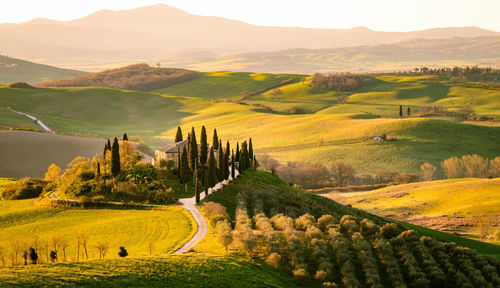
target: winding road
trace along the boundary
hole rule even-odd
[[[23,112],[17,111],[13,109],[10,109],[11,111],[21,115],[25,116],[34,121],[44,130],[47,132],[53,133],[55,132],[51,129],[44,123],[39,119],[33,116]]]
[[[182,254],[190,251],[197,243],[201,241],[206,234],[208,230],[208,226],[203,216],[199,210],[196,206],[196,201],[195,196],[191,198],[185,198],[179,199],[179,202],[183,204],[183,207],[189,211],[192,215],[194,219],[197,224],[197,231],[193,237],[181,247],[177,250],[172,253],[175,254]],[[234,179],[229,175],[229,179],[218,183],[212,188],[208,189],[208,196],[218,190],[222,189],[224,185],[226,185]],[[207,195],[205,192],[200,192],[200,200],[204,199]],[[236,169],[235,172],[235,177],[238,177],[239,173]]]

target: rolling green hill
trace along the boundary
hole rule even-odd
[[[14,89],[0,86],[0,106],[10,106],[14,109],[32,114],[40,118],[56,131],[97,134],[102,137],[111,137],[126,132],[130,135],[137,135],[153,146],[160,146],[166,141],[172,141],[178,124],[187,132],[193,125],[198,129],[204,124],[210,132],[216,126],[224,140],[236,141],[252,136],[257,153],[267,153],[281,161],[319,161],[326,164],[339,159],[353,163],[359,173],[372,173],[381,168],[399,171],[417,171],[420,165],[427,161],[437,166],[445,158],[475,153],[490,158],[500,155],[500,150],[495,143],[500,134],[500,127],[475,125],[483,122],[464,123],[454,119],[439,120],[415,117],[399,119],[399,104],[411,108],[413,116],[420,105],[442,105],[453,111],[463,111],[465,102],[474,97],[473,108],[481,115],[500,115],[499,91],[480,88],[466,88],[460,85],[430,82],[420,76],[405,76],[383,75],[351,92],[346,104],[337,104],[338,93],[310,87],[307,79],[305,83],[299,82],[299,76],[285,75],[213,72],[200,74],[197,79],[172,86],[162,91],[167,94],[147,93],[100,88]],[[255,106],[223,102],[215,99],[237,99],[243,90],[253,91],[276,85],[290,78],[296,82],[279,87],[284,92],[276,98],[268,92],[248,97],[244,102]],[[397,140],[383,143],[375,143],[370,139],[384,134]],[[289,111],[292,106],[300,107],[310,114],[300,115],[290,115]],[[279,112],[274,114],[254,105],[263,104]]]
[[[199,72],[197,79],[189,82],[180,84],[164,89],[155,90],[159,92],[174,96],[189,97],[212,99],[229,99],[234,100],[240,97],[243,91],[253,92],[268,88],[279,84],[283,81],[290,79],[297,81],[300,77],[296,75],[284,74],[254,73],[231,72],[221,71],[215,72]]]
[[[59,68],[52,66],[35,63],[0,55],[0,84],[9,84],[15,82],[26,82],[31,84],[35,84],[48,81],[61,79],[88,74],[85,72]]]

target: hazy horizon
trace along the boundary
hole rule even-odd
[[[475,27],[500,32],[500,21],[496,21],[495,11],[500,11],[500,2],[492,0],[466,1],[455,1],[447,0],[436,3],[432,1],[419,1],[418,5],[411,6],[406,2],[391,0],[386,0],[379,2],[357,0],[346,3],[338,1],[309,1],[307,5],[299,1],[263,1],[259,0],[248,3],[221,0],[208,2],[202,1],[181,1],[175,0],[161,1],[157,0],[149,1],[128,0],[122,1],[73,1],[51,0],[42,2],[26,0],[22,0],[5,4],[0,11],[0,24],[16,24],[28,22],[37,19],[48,19],[58,21],[71,21],[79,19],[103,10],[121,11],[162,4],[177,8],[193,15],[212,16],[235,20],[259,26],[312,28],[329,29],[348,29],[362,27],[377,31],[392,32],[405,32],[418,31],[436,28],[461,27]],[[423,22],[422,15],[426,15]],[[31,7],[27,12],[26,7]]]

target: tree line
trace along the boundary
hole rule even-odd
[[[39,86],[46,87],[101,87],[141,91],[145,92],[163,88],[176,84],[193,80],[198,76],[197,72],[183,69],[151,67],[144,63],[140,64],[136,64],[116,69],[107,70],[102,72],[79,76],[68,79],[56,80],[39,84]]]
[[[57,234],[53,234],[44,238],[34,235],[28,241],[18,238],[14,238],[9,241],[8,247],[0,246],[0,262],[3,268],[9,265],[9,261],[11,266],[32,265],[50,263],[87,260],[92,259],[92,255],[99,255],[93,258],[104,259],[109,253],[110,245],[106,239],[91,239],[90,234],[84,230],[76,232],[73,239],[68,239]],[[120,246],[116,255],[122,258],[129,255],[127,250],[124,246]],[[148,242],[145,247],[149,252],[151,256],[155,247],[153,242]]]
[[[311,85],[314,87],[331,90],[338,91],[343,91],[345,92],[354,90],[364,83],[365,83],[374,79],[373,76],[366,74],[352,74],[348,72],[342,72],[340,73],[330,73],[326,74],[316,73],[312,76]]]
[[[212,145],[209,145],[205,126],[201,126],[200,141],[199,148],[194,126],[186,137],[186,143],[178,153],[177,166],[175,171],[179,178],[180,182],[186,185],[191,182],[195,190],[196,201],[199,202],[201,190],[208,194],[208,189],[213,187],[218,183],[229,179],[229,177],[235,178],[235,169],[238,169],[239,173],[243,173],[247,170],[256,166],[257,162],[253,150],[253,145],[251,137],[248,141],[243,141],[240,146],[238,141],[235,149],[231,149],[230,143],[228,140],[225,146],[217,134],[217,130],[214,128],[212,139]],[[183,135],[181,127],[179,126],[176,133],[175,140],[176,143],[183,141]],[[165,163],[161,166],[172,166]]]

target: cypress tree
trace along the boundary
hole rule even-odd
[[[230,146],[229,141],[227,141],[226,150],[225,148],[224,155],[224,165],[225,163],[224,177],[226,180],[229,179],[230,171],[229,169],[230,165]]]
[[[197,169],[198,165],[199,164],[195,163],[194,175],[195,179],[195,199],[196,203],[199,203],[200,201],[200,195],[198,187],[198,171]]]
[[[247,145],[246,141],[244,141],[241,146],[240,159],[240,166],[239,164],[240,172],[242,173],[246,171],[246,170],[249,166],[249,156],[248,152]]]
[[[202,165],[203,168],[206,164],[208,155],[208,149],[207,136],[205,126],[202,126],[202,128],[200,138],[200,149],[199,154],[200,162]]]
[[[233,150],[231,157],[231,175],[232,179],[235,179],[235,157],[234,152]]]
[[[183,141],[183,136],[182,131],[180,126],[179,125],[176,133],[175,140],[176,143],[179,142]]]
[[[240,160],[240,155],[239,142],[237,142],[236,151],[235,159],[237,163],[238,162],[239,164]]]
[[[253,161],[254,157],[252,141],[251,136],[249,139],[249,149],[248,147],[249,153],[249,167],[252,166],[253,166]]]
[[[213,143],[212,145],[216,151],[219,149],[219,140],[217,135],[217,131],[214,127],[213,138]]]
[[[189,151],[188,149],[189,155],[189,166],[192,171],[196,170],[195,169],[195,167],[198,161],[198,148],[194,127],[192,127],[192,130],[190,134],[190,143],[186,143],[189,145]]]
[[[180,170],[181,164],[181,151],[180,153],[179,148],[177,145],[177,175],[180,181],[181,181],[180,171],[181,169]]]
[[[224,180],[224,152],[222,147],[222,143],[220,140],[220,142],[217,158],[217,176],[218,182],[220,182]]]
[[[410,107],[408,107],[407,110],[407,116],[410,117],[411,111]]]
[[[181,162],[180,169],[181,183],[187,183],[189,180],[191,176],[191,171],[189,167],[188,158],[188,156],[186,146],[184,146],[181,155]]]
[[[123,136],[122,140],[124,141],[128,141],[128,137],[126,133],[124,133]]]
[[[200,138],[200,146],[199,157],[201,165],[202,173],[202,185],[206,185],[205,178],[205,171],[208,155],[208,147],[207,136],[205,126],[202,126],[202,128]]]
[[[111,152],[112,152],[111,163],[111,170],[113,177],[116,177],[120,172],[120,161],[119,146],[117,138],[115,137],[113,142]]]
[[[208,162],[208,186],[210,187],[214,187],[217,182],[216,169],[216,162],[214,154],[214,146],[210,147],[210,150]]]
[[[399,115],[401,119],[403,115],[403,107],[404,106],[400,105],[399,110]]]
[[[110,152],[111,151],[112,147],[111,143],[109,139],[107,139],[107,148]]]
[[[98,162],[97,165],[97,174],[99,177],[101,173],[100,169],[101,171],[100,166],[100,162]]]
[[[105,144],[103,151],[103,159],[105,159],[105,156],[108,149],[108,144],[106,141]],[[109,139],[108,140],[109,142]]]

